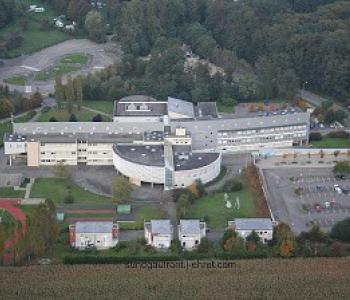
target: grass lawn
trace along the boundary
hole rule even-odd
[[[0,190],[0,198],[23,198],[25,194],[25,191],[15,191],[13,187],[1,187]]]
[[[209,195],[199,199],[192,205],[192,218],[201,219],[205,217],[209,218],[208,226],[211,228],[227,228],[227,221],[233,219],[237,217],[255,217],[255,212],[254,201],[252,193],[245,188],[241,191],[237,192],[229,193],[229,199],[232,204],[232,208],[226,208],[224,204],[224,193],[218,193],[213,195]],[[234,209],[236,200],[236,197],[239,197],[240,206],[240,210]]]
[[[58,121],[63,122],[68,122],[70,115],[67,111],[63,110],[63,111],[59,110],[56,108],[52,108],[47,112],[43,113],[39,118],[38,121],[41,122],[48,122],[52,116],[53,117]],[[79,122],[91,122],[96,113],[92,112],[83,109],[80,111],[73,111],[77,118]],[[102,116],[104,122],[105,121],[111,121],[111,118],[105,117],[107,116]]]
[[[0,216],[2,220],[1,225],[2,223],[5,233],[5,239],[6,239],[10,238],[14,229],[18,224],[18,222],[12,217],[13,216],[6,211],[1,209],[0,210]]]
[[[222,103],[218,102],[217,103],[217,108],[219,113],[233,113],[234,111],[234,107],[230,105],[226,105]]]
[[[14,22],[0,30],[0,36],[4,36],[9,35],[16,31],[19,31],[23,37],[23,42],[21,46],[6,52],[2,52],[1,57],[8,58],[19,56],[22,54],[29,54],[35,52],[53,45],[64,41],[70,38],[68,34],[62,32],[50,27],[41,25],[40,21],[44,19],[51,20],[51,17],[47,16],[45,17],[43,13],[41,16],[36,15],[29,18],[27,18],[28,22],[27,30],[23,31],[19,25],[21,21],[25,17],[18,17]]]
[[[144,225],[144,221],[149,221],[152,219],[161,219],[166,217],[164,212],[162,212],[158,206],[152,206],[143,206],[135,208],[135,222],[119,222],[119,225],[121,229],[126,230],[134,230],[143,229]],[[117,214],[117,218],[118,220],[118,216]]]
[[[64,179],[56,178],[40,178],[36,179],[31,192],[30,197],[37,198],[46,198],[51,200],[56,203],[63,203],[65,198],[67,194],[67,183]],[[76,184],[72,184],[72,194],[74,198],[75,203],[94,204],[107,203],[111,203],[112,199],[110,198],[91,193],[85,190]]]
[[[12,124],[9,122],[5,122],[7,123],[0,123],[0,148],[3,144],[3,137],[5,133],[8,133],[12,132]]]
[[[107,113],[112,115],[113,109],[113,101],[84,101],[83,104],[83,106],[89,107],[89,108],[97,110],[102,112]]]
[[[350,139],[342,138],[324,138],[320,141],[312,141],[311,143],[314,147],[321,148],[350,148]]]
[[[8,78],[3,81],[9,84],[21,86],[24,86],[25,84],[25,80],[26,80],[24,76],[15,76]]]
[[[36,114],[36,112],[34,111],[30,112],[28,112],[28,113],[24,115],[19,117],[15,117],[14,120],[15,123],[23,123],[27,122],[33,118]]]
[[[81,68],[79,67],[68,64],[61,64],[41,71],[36,74],[35,79],[35,80],[40,81],[45,81],[53,78],[58,75],[68,74],[77,70]]]
[[[69,214],[65,214],[65,218],[85,218],[113,218],[114,214],[112,213],[82,213],[84,214],[78,213],[71,213]]]
[[[68,64],[72,63],[75,64],[79,64],[83,65],[87,63],[89,59],[88,55],[82,53],[78,53],[76,54],[68,55],[62,58],[60,62],[60,63],[64,64]]]

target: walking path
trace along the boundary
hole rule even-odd
[[[95,109],[90,108],[86,106],[82,106],[82,108],[91,112],[93,112],[97,114],[99,114],[105,116],[109,118],[111,118],[111,114],[106,113]]]
[[[24,198],[27,199],[30,197],[32,187],[35,181],[35,178],[30,178],[30,182],[26,185],[25,191],[26,189],[25,196]]]

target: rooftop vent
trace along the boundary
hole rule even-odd
[[[202,160],[202,157],[198,157],[198,160]]]
[[[147,155],[143,153],[142,152],[141,156],[144,157]]]
[[[135,148],[131,148],[131,151],[135,151]]]

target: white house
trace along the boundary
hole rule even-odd
[[[115,246],[118,242],[118,238],[119,230],[118,225],[110,221],[101,221],[95,222],[85,221],[83,222],[77,222],[69,226],[69,235],[70,245],[78,249],[85,249],[91,247],[95,247],[100,250],[110,248]]]
[[[189,250],[196,248],[200,243],[201,239],[206,236],[206,224],[205,222],[201,222],[198,220],[180,220],[180,223],[178,227],[178,232],[179,238],[181,245],[184,249]]]
[[[144,225],[144,230],[145,238],[147,242],[147,244],[151,245],[156,248],[162,249],[163,248],[169,248],[171,244],[171,242],[173,238],[173,227],[170,222],[170,220],[152,220],[149,222],[145,222]]]
[[[237,218],[233,221],[228,221],[228,229],[232,229],[239,235],[245,239],[250,235],[252,231],[255,231],[258,235],[263,243],[267,243],[268,241],[272,240],[273,236],[273,222],[268,218]]]

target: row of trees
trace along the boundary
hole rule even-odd
[[[15,114],[33,109],[41,106],[43,99],[42,95],[38,92],[37,92],[33,94],[28,98],[24,98],[24,97],[17,93],[9,93],[5,96],[1,96],[1,93],[0,96],[0,118],[4,118],[8,117],[13,113]]]
[[[55,96],[57,103],[58,109],[66,109],[70,113],[72,113],[73,109],[76,108],[80,111],[82,105],[83,97],[83,90],[82,81],[81,77],[77,77],[72,79],[71,75],[67,77],[67,81],[65,85],[62,83],[62,79],[59,75],[55,79]]]
[[[132,0],[112,8],[119,17],[114,28],[125,52],[138,56],[144,56],[151,53],[159,38],[164,36],[168,39],[176,38],[188,44],[200,55],[224,67],[225,71],[230,72],[242,73],[247,62],[255,67],[260,84],[261,93],[268,97],[273,97],[277,95],[291,99],[303,82],[308,81],[311,88],[327,93],[343,101],[347,98],[350,86],[349,61],[350,34],[347,25],[347,16],[350,9],[350,3],[338,1],[310,1],[306,4],[301,1],[236,1],[224,0],[220,1],[196,0],[186,1],[182,0],[150,1]]]
[[[32,208],[30,217],[27,221],[27,226],[23,233],[14,245],[12,249],[6,251],[13,251],[14,265],[25,261],[29,262],[32,258],[45,256],[46,255],[52,255],[53,249],[59,233],[58,225],[56,221],[56,211],[54,203],[47,199],[44,204],[40,204]],[[0,264],[5,251],[5,235],[2,225],[0,223]]]

